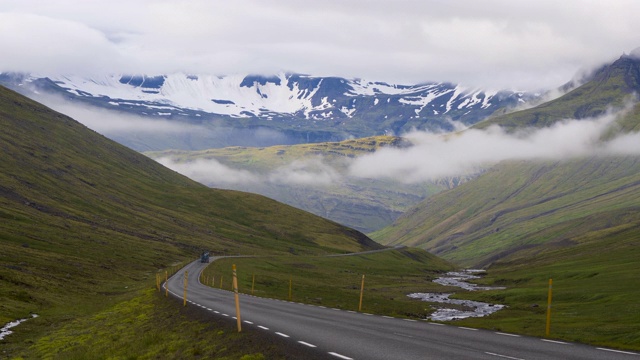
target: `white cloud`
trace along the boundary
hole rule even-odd
[[[223,164],[214,159],[200,159],[190,162],[178,162],[170,157],[156,158],[157,162],[196,181],[209,185],[218,186],[222,186],[231,184],[236,185],[244,185],[259,182],[258,176],[250,171],[238,169],[234,169]]]
[[[368,178],[388,178],[407,183],[414,183],[473,173],[506,160],[536,160],[540,159],[559,160],[598,155],[640,155],[640,134],[635,134],[622,136],[609,142],[601,142],[601,137],[616,118],[616,114],[609,114],[595,119],[577,120],[568,120],[543,129],[531,129],[515,134],[508,134],[498,127],[492,127],[486,130],[470,129],[457,134],[445,135],[438,135],[420,132],[407,135],[415,145],[406,149],[398,149],[386,148],[372,154],[357,158],[350,167],[350,175]]]
[[[341,180],[342,176],[338,171],[331,166],[324,163],[320,157],[316,158],[294,161],[287,165],[278,168],[271,173],[268,178],[271,183],[282,184],[320,186],[326,186],[335,184]]]
[[[45,73],[131,72],[156,73],[184,72],[222,74],[235,73],[273,73],[281,70],[405,83],[429,81],[449,81],[474,86],[530,89],[555,87],[567,81],[580,67],[590,67],[609,61],[638,46],[640,2],[633,0],[568,0],[561,3],[549,0],[530,2],[500,0],[474,1],[400,0],[392,2],[377,0],[365,2],[351,1],[238,0],[232,1],[187,0],[183,1],[67,0],[4,0],[0,5],[0,30],[9,36],[0,37],[3,55],[0,59],[0,71],[18,70]]]

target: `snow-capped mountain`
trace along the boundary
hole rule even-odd
[[[273,76],[245,75],[213,76],[178,73],[158,76],[136,75],[107,75],[89,78],[77,76],[55,76],[0,74],[0,83],[42,91],[63,94],[66,98],[104,108],[134,113],[139,115],[184,121],[224,120],[225,126],[245,126],[276,127],[280,130],[306,132],[309,141],[321,141],[348,136],[362,137],[387,133],[400,134],[413,129],[450,130],[454,128],[452,120],[467,125],[476,123],[501,108],[511,108],[534,99],[536,95],[522,92],[470,89],[448,83],[430,83],[414,85],[398,85],[363,80],[281,73]],[[316,132],[320,131],[330,135],[309,138],[309,131]]]

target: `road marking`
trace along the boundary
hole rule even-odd
[[[363,315],[371,316],[374,314],[367,313],[363,313]]]
[[[209,311],[212,311],[212,309],[210,308],[205,308]]]
[[[565,342],[552,340],[545,339],[541,339],[542,341],[552,343],[567,345],[571,345],[570,344]]]
[[[462,329],[476,331],[479,329],[464,327],[459,327],[457,328]]]
[[[417,322],[417,320],[411,319],[402,319],[405,321],[413,322]]]
[[[444,324],[431,322],[429,322],[427,323],[431,325],[444,326]]]
[[[333,310],[340,311],[341,309],[336,308],[332,308]]]
[[[302,341],[298,341],[298,343],[299,343],[306,346],[314,348],[318,346]]]
[[[225,313],[221,314],[226,317],[230,317],[229,316],[228,314],[223,314]]]
[[[520,335],[507,333],[499,332],[495,332],[495,334],[507,336],[518,337],[520,337]]]
[[[525,359],[513,357],[499,354],[489,352],[485,352],[485,354],[486,354],[503,358],[515,360],[523,360]]]
[[[640,354],[631,352],[617,350],[604,348],[597,348],[595,349],[606,351],[618,353],[632,355],[640,355]]]
[[[400,336],[410,338],[415,338],[412,336],[403,334],[395,332],[394,333],[394,334]]]
[[[215,311],[214,309],[214,313],[219,314],[221,313],[219,311]]]
[[[393,317],[389,316],[381,316],[384,318],[393,319]]]
[[[286,334],[278,332],[275,332],[276,334],[286,338],[289,338],[290,336]]]
[[[341,359],[348,360],[353,360],[353,359],[337,353],[333,352],[329,352],[330,355],[337,357]]]
[[[260,328],[264,330],[268,330],[270,329],[264,326],[260,326],[262,325],[258,326]]]
[[[317,306],[321,308],[327,308],[324,306]]]
[[[253,322],[245,320],[244,323],[251,324],[253,324]]]

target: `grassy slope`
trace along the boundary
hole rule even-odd
[[[489,276],[482,282],[506,286],[508,290],[464,295],[481,300],[506,304],[510,306],[487,319],[472,319],[463,321],[461,325],[481,327],[504,331],[544,337],[545,332],[548,279],[553,279],[553,297],[551,331],[550,336],[554,338],[640,351],[640,305],[637,300],[640,296],[640,289],[637,285],[640,254],[640,227],[636,221],[568,238],[575,245],[568,247],[549,247],[520,252],[517,257],[497,262],[490,269]]]
[[[640,224],[640,160],[636,157],[622,158],[593,158],[563,162],[520,162],[504,163],[490,170],[474,181],[464,184],[457,188],[434,196],[405,215],[394,225],[374,234],[374,238],[392,244],[403,244],[423,248],[456,263],[468,266],[486,266],[498,259],[510,256],[519,251],[551,246],[556,247],[573,245],[567,239],[580,234],[586,234],[625,223]]]
[[[385,243],[419,246],[462,265],[488,267],[489,275],[482,283],[506,286],[506,290],[457,294],[461,297],[505,304],[509,307],[487,318],[463,320],[458,324],[544,337],[548,278],[554,278],[554,289],[551,338],[555,338],[628,349],[640,350],[640,313],[637,302],[640,291],[636,285],[640,254],[640,157],[590,158],[561,162],[510,162],[499,164],[476,179],[457,188],[434,196],[408,212],[393,225],[374,234],[373,238]],[[611,66],[596,72],[594,80],[556,100],[535,108],[491,119],[476,126],[482,128],[496,123],[512,131],[524,127],[543,127],[566,118],[580,118],[600,115],[610,108],[622,107],[632,91],[637,91],[639,82],[638,60],[623,57]],[[636,105],[619,119],[609,135],[639,131],[640,106]]]
[[[441,272],[452,270],[452,265],[420,249],[404,249],[353,256],[329,257],[276,257],[221,259],[215,262],[204,271],[208,284],[218,288],[222,276],[223,288],[229,289],[231,276],[231,264],[237,264],[239,290],[244,293],[251,293],[252,284],[256,296],[289,300],[289,280],[292,284],[292,300],[299,302],[357,311],[361,284],[363,273],[365,277],[365,290],[362,311],[370,313],[419,318],[424,318],[434,310],[423,302],[410,299],[406,295],[414,292],[447,291],[447,288],[432,282]],[[251,283],[255,274],[255,284]]]
[[[0,87],[0,249],[0,324],[26,316],[32,311],[42,316],[31,321],[34,338],[56,328],[66,320],[93,313],[132,296],[133,291],[150,285],[154,270],[197,255],[203,248],[222,254],[284,253],[315,254],[355,251],[378,247],[361,233],[260,196],[232,191],[212,190],[165,168],[148,158],[113,142],[70,119],[10,91]]]
[[[153,158],[169,157],[178,162],[191,162],[197,160],[213,159],[235,169],[243,169],[262,176],[260,183],[234,184],[235,189],[259,193],[332,220],[337,221],[364,232],[369,232],[391,223],[406,209],[428,196],[442,190],[445,186],[430,183],[411,185],[385,180],[360,179],[347,176],[348,159],[371,153],[384,147],[397,146],[409,146],[401,138],[389,136],[378,136],[368,138],[326,143],[304,144],[288,146],[275,146],[263,148],[235,147],[197,151],[186,151],[172,150],[146,153]],[[275,183],[266,181],[274,170],[298,162],[320,159],[343,175],[340,180],[328,185],[317,186]],[[219,186],[231,186],[225,184]]]

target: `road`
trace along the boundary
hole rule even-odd
[[[293,346],[306,346],[326,354],[328,359],[365,359],[369,360],[408,359],[435,359],[540,360],[561,359],[565,360],[640,359],[640,354],[571,343],[555,341],[484,330],[473,329],[424,321],[401,319],[263,298],[240,294],[242,328],[250,326],[266,332],[271,332],[290,340]],[[235,322],[235,309],[234,294],[229,291],[212,288],[199,283],[199,274],[208,264],[196,261],[186,266],[167,281],[168,289],[174,296],[182,298],[184,272],[188,270],[187,306],[196,306]],[[213,262],[218,257],[211,257]]]

